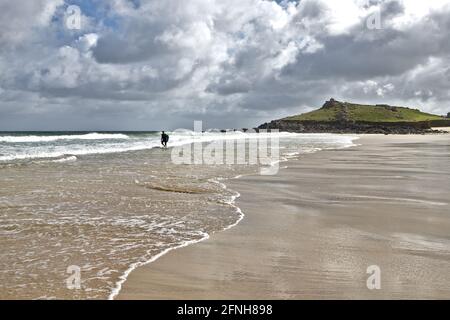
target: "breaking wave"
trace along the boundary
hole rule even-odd
[[[129,139],[129,136],[122,134],[114,134],[92,133],[86,133],[88,134],[74,135],[51,135],[47,136],[33,135],[20,135],[4,136],[0,136],[0,142],[13,143],[22,143],[45,142],[49,142],[61,140],[100,140],[125,139]]]

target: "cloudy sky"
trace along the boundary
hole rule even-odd
[[[203,120],[208,127],[252,127],[269,120],[314,109],[331,97],[347,101],[405,105],[440,114],[450,113],[450,0],[308,0],[292,1],[246,0],[32,0],[0,0],[0,130],[138,130],[192,128],[192,120]],[[71,5],[80,8],[81,18],[78,24],[76,12]]]

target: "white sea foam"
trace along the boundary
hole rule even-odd
[[[19,145],[0,144],[0,161],[11,161],[44,158],[52,158],[56,160],[63,157],[70,156],[78,156],[95,154],[118,153],[151,149],[160,146],[159,136],[155,134],[130,137],[124,134],[110,134],[90,133],[82,135],[40,136],[0,136],[0,142],[7,143],[15,142]],[[296,139],[318,143],[326,142],[334,145],[338,144],[344,146],[351,144],[354,137],[323,134],[300,134],[283,132],[275,133],[245,133],[237,131],[236,132],[220,133],[212,132],[198,133],[186,130],[172,133],[169,141],[170,147],[179,146],[196,142],[209,142],[223,140],[233,140],[250,139],[271,138],[276,137],[282,140],[292,139]],[[25,142],[34,143],[34,145],[21,145],[20,142]]]
[[[132,271],[139,267],[146,265],[155,261],[171,251],[186,247],[192,244],[198,243],[206,240],[210,238],[210,234],[200,231],[201,238],[194,240],[186,241],[180,244],[173,247],[168,248],[157,254],[153,256],[149,259],[143,262],[137,262],[130,265],[129,267],[120,277],[108,298],[108,300],[113,300],[117,297],[121,290],[125,281],[126,281]],[[240,195],[238,192],[234,192],[234,193],[229,200],[225,200],[225,203],[233,207],[238,215],[237,219],[234,223],[229,225],[225,227],[222,231],[225,231],[230,229],[237,225],[243,220],[245,216],[241,209],[235,204],[236,199],[240,197]],[[210,182],[218,184],[222,189],[226,190],[227,186],[221,182],[219,177],[218,179],[209,179]],[[241,175],[235,177],[235,179],[239,178]],[[139,180],[134,182],[139,183]]]
[[[15,143],[22,143],[45,142],[49,142],[61,140],[102,140],[121,139],[119,140],[125,139],[129,139],[129,136],[122,134],[113,134],[91,133],[86,134],[78,135],[65,135],[43,136],[32,135],[24,136],[26,135],[12,136],[0,136],[0,142]]]
[[[57,163],[70,162],[78,160],[76,156],[66,156],[68,157],[64,157],[60,159],[53,160],[51,161]]]
[[[43,160],[36,161],[35,163],[61,163],[72,162],[77,161],[78,158],[76,156],[68,155],[67,156],[63,156],[59,158],[55,159]]]

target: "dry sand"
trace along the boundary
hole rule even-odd
[[[386,298],[407,299],[450,298],[450,135],[427,135],[423,136],[363,136],[358,142],[360,146],[344,150],[324,151],[302,156],[300,160],[285,163],[288,167],[275,176],[251,176],[228,182],[229,187],[240,192],[242,196],[237,202],[246,216],[240,224],[229,230],[212,235],[210,240],[171,252],[155,262],[139,268],[130,274],[118,298],[123,299],[370,299]],[[368,290],[366,284],[367,277],[366,270],[369,265],[378,265],[381,269],[381,290]]]

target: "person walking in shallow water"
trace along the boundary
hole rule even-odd
[[[161,139],[161,143],[165,149],[166,147],[167,149],[167,144],[169,140],[169,136],[163,131],[162,130]]]

